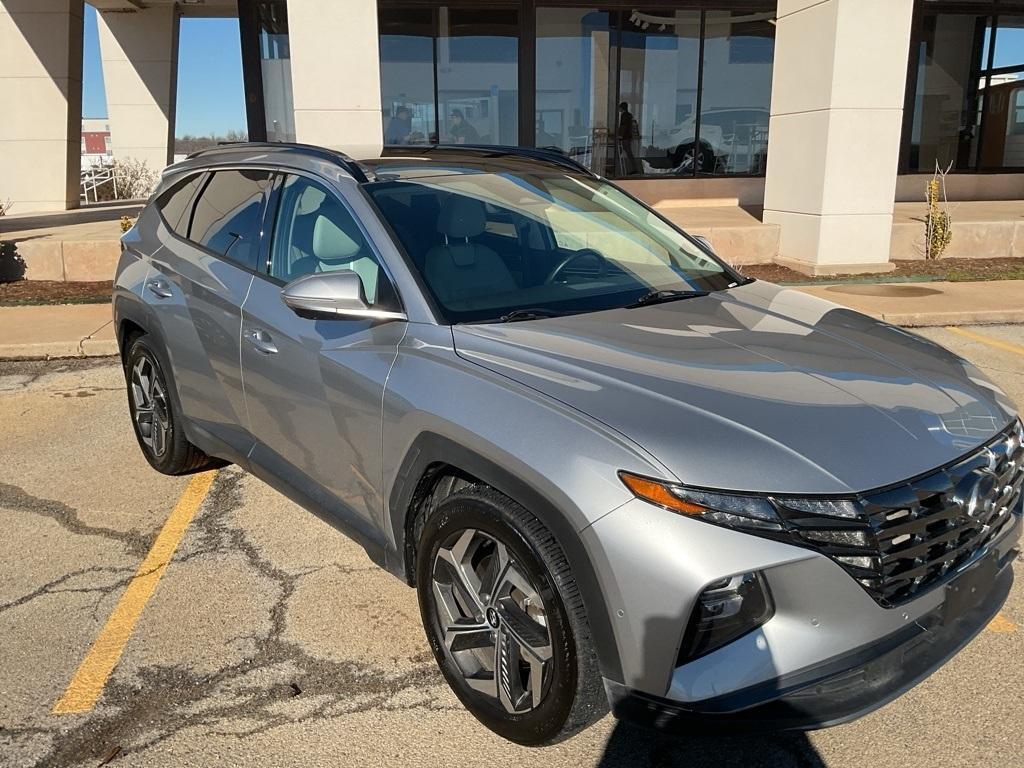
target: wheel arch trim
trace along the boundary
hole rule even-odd
[[[395,541],[386,554],[386,568],[410,585],[414,584],[414,562],[411,558],[413,542],[409,540],[410,527],[416,510],[417,494],[422,488],[423,480],[431,476],[433,467],[443,465],[463,472],[499,491],[524,507],[548,528],[560,546],[568,562],[583,600],[602,675],[611,680],[622,680],[622,667],[606,599],[592,561],[579,534],[558,507],[532,485],[489,459],[443,435],[424,431],[413,441],[402,462],[388,496],[388,514]]]
[[[125,290],[119,290],[115,287],[113,303],[114,331],[123,367],[127,361],[128,349],[124,346],[127,340],[126,325],[129,323],[141,329],[145,335],[150,336],[161,352],[166,362],[162,361],[161,367],[166,378],[173,406],[181,416],[185,435],[191,442],[196,443],[194,431],[189,420],[182,410],[172,363],[164,334],[158,319],[152,309],[135,294]]]

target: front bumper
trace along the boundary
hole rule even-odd
[[[917,618],[914,622],[885,637],[816,664],[740,690],[694,702],[685,703],[643,693],[606,679],[605,683],[613,713],[620,718],[675,732],[697,731],[704,733],[719,727],[730,731],[809,730],[848,722],[881,707],[922,681],[970,642],[998,612],[1013,585],[1012,562],[1018,551],[1010,548],[1001,554],[992,553],[995,578],[982,601],[956,616],[946,616],[946,603]],[[969,578],[966,572],[948,584],[954,589],[962,578]]]

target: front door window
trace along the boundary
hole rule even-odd
[[[271,276],[286,283],[309,274],[352,270],[360,276],[366,302],[371,306],[379,299],[381,269],[375,255],[350,212],[334,194],[318,183],[303,176],[288,176],[282,187],[278,218],[272,241],[269,270]]]

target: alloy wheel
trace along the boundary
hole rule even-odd
[[[170,417],[166,389],[156,365],[148,355],[142,355],[132,368],[131,379],[132,415],[136,423],[141,440],[154,457],[162,457],[167,450],[170,427]]]
[[[453,534],[437,552],[432,569],[432,590],[443,643],[466,683],[472,689],[495,701],[508,713],[521,714],[539,707],[550,684],[553,651],[546,610],[540,592],[530,581],[502,542],[479,530],[467,529]]]

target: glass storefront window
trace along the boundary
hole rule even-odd
[[[601,173],[613,177],[643,176],[760,175],[765,172],[774,44],[774,13],[769,6],[759,11],[676,9],[661,7],[614,10],[538,7],[536,13],[536,145],[557,147]]]
[[[713,3],[607,8],[511,1],[486,7],[469,3],[405,6],[381,0],[379,13],[383,116],[385,144],[454,143],[556,147],[599,173],[613,177],[643,176],[764,175],[774,46],[774,1],[744,3],[753,10],[732,11],[723,0]],[[520,72],[534,71],[534,83],[519,83]],[[520,126],[532,125],[531,135],[519,136]],[[524,51],[534,58],[523,64]],[[536,36],[524,39],[524,30]]]
[[[518,79],[519,17],[517,9],[488,9],[440,6],[432,8],[385,7],[379,11],[381,82],[384,141],[386,145],[451,143],[518,145]]]
[[[518,145],[518,12],[514,10],[492,9],[468,9],[443,7],[438,10],[439,26],[437,68],[437,101],[440,118],[440,135],[442,143],[512,145]]]
[[[1024,99],[1024,16],[999,13],[1007,5],[990,0],[976,3],[978,13],[932,1],[926,2],[921,23],[922,32],[911,49],[916,63],[916,76],[911,85],[914,100],[906,152],[906,166],[911,171],[930,172],[937,168],[967,171],[1015,169],[1024,168],[1024,139],[1019,130],[1021,115],[1017,107]]]
[[[988,23],[985,16],[942,14],[925,19],[924,38],[919,42],[917,84],[911,143],[911,166],[916,170],[931,171],[937,166],[944,169],[949,166],[964,167],[970,165],[977,123],[977,89],[971,85],[982,67],[983,44]]]
[[[292,90],[290,51],[285,0],[262,0],[257,6],[259,38],[259,51],[267,140],[278,142],[294,142],[296,138]]]
[[[437,143],[437,124],[434,91],[434,12],[429,9],[411,9],[395,11],[389,9],[380,11],[379,32],[384,143],[390,145]]]
[[[634,10],[623,22],[618,124],[618,175],[670,173],[674,175],[713,170],[714,156],[698,157],[695,166],[693,152],[697,138],[698,86],[700,59],[701,11]]]
[[[718,175],[764,174],[766,163],[774,50],[774,26],[769,21],[774,14],[721,11],[708,11],[705,16],[705,41],[700,124],[700,153],[706,157],[700,164],[702,170],[708,170],[707,154],[713,154],[713,172]]]
[[[1000,15],[994,36],[993,53],[990,72],[985,86],[983,120],[981,124],[980,167],[985,168],[1024,168],[1024,16],[1010,16]]]
[[[536,93],[535,144],[541,147],[556,147],[599,173],[610,173],[615,157],[614,146],[615,54],[617,50],[611,12],[593,9],[561,8],[538,8],[537,13],[536,36]]]

